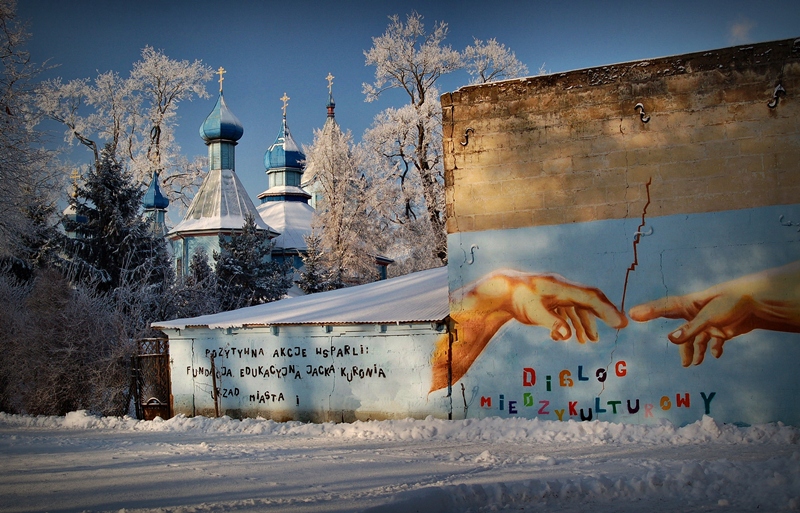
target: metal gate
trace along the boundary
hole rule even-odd
[[[151,420],[158,416],[165,420],[171,418],[171,393],[169,355],[169,343],[167,338],[148,338],[137,340],[137,353],[133,358],[134,396],[137,417],[147,420]]]

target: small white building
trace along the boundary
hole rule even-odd
[[[448,288],[447,269],[443,267],[359,286],[287,299],[233,311],[187,319],[153,323],[169,336],[173,414],[198,415],[227,415],[238,418],[259,416],[276,420],[341,421],[433,416],[447,419],[453,408],[447,388],[429,394],[432,385],[431,362],[437,343],[448,340]]]

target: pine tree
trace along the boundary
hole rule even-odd
[[[75,196],[69,200],[78,216],[85,218],[86,222],[64,220],[65,228],[76,233],[78,237],[67,241],[67,252],[74,266],[73,272],[80,281],[96,283],[99,290],[110,291],[119,287],[124,281],[128,284],[139,283],[155,284],[164,282],[168,274],[165,268],[169,266],[165,240],[152,236],[140,214],[143,191],[133,183],[131,177],[116,161],[109,145],[102,152],[100,165],[96,168],[91,168],[83,185],[78,187]]]
[[[198,247],[192,255],[189,267],[189,275],[180,283],[176,284],[173,296],[169,302],[175,307],[168,318],[183,318],[192,317],[214,313],[220,311],[220,305],[216,287],[216,275],[208,263],[208,255],[203,247]]]
[[[194,252],[191,259],[189,267],[189,276],[187,279],[192,286],[201,286],[214,278],[214,272],[208,263],[208,256],[205,248],[199,247]]]
[[[326,266],[324,254],[321,247],[322,241],[319,235],[313,233],[304,237],[307,248],[307,253],[301,257],[304,265],[299,274],[298,286],[304,293],[309,294],[325,291],[331,289],[330,276],[330,271]]]
[[[217,289],[221,309],[225,311],[270,302],[282,298],[293,282],[289,266],[271,260],[270,255],[272,245],[268,242],[266,233],[258,231],[252,214],[248,214],[241,232],[236,232],[229,237],[220,235],[219,241],[220,251],[214,253],[213,257],[216,263]]]

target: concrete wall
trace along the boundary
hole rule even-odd
[[[458,337],[453,346],[454,386],[466,388],[463,409],[468,416],[515,415],[562,420],[588,418],[629,422],[692,422],[707,413],[724,422],[782,421],[800,425],[800,383],[795,368],[800,359],[800,104],[800,40],[786,40],[462,88],[442,96],[447,204],[451,310]],[[768,105],[778,84],[784,90],[773,109]]]
[[[164,330],[169,335],[172,380],[173,410],[174,414],[215,416],[211,362],[213,355],[219,392],[220,414],[238,418],[259,416],[279,421],[294,420],[321,422],[433,416],[446,419],[450,409],[449,399],[442,394],[427,396],[431,386],[430,361],[435,344],[443,335],[444,327],[426,323],[407,325],[313,326],[282,326],[268,328]]]

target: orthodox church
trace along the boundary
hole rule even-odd
[[[284,93],[282,122],[275,141],[265,152],[264,163],[269,187],[257,196],[261,202],[258,207],[254,205],[235,172],[235,146],[244,133],[242,125],[225,103],[222,87],[224,68],[219,68],[220,93],[212,111],[200,127],[200,135],[208,148],[209,171],[182,221],[165,234],[171,242],[177,276],[187,276],[192,255],[201,247],[209,257],[219,250],[219,235],[229,235],[241,229],[248,214],[254,215],[258,230],[262,231],[274,242],[271,257],[279,261],[289,261],[294,268],[299,270],[303,266],[302,257],[308,252],[304,237],[310,234],[314,207],[308,201],[316,198],[305,189],[315,191],[313,182],[302,182],[306,157],[290,133],[286,114],[289,97]],[[156,174],[146,197],[145,209],[149,216],[163,220],[166,206],[154,204],[157,192],[161,197]],[[327,76],[329,93],[326,122],[323,133],[339,129],[334,117],[335,104],[332,93],[332,76]],[[377,256],[375,261],[380,277],[386,279],[386,268],[393,260]]]

